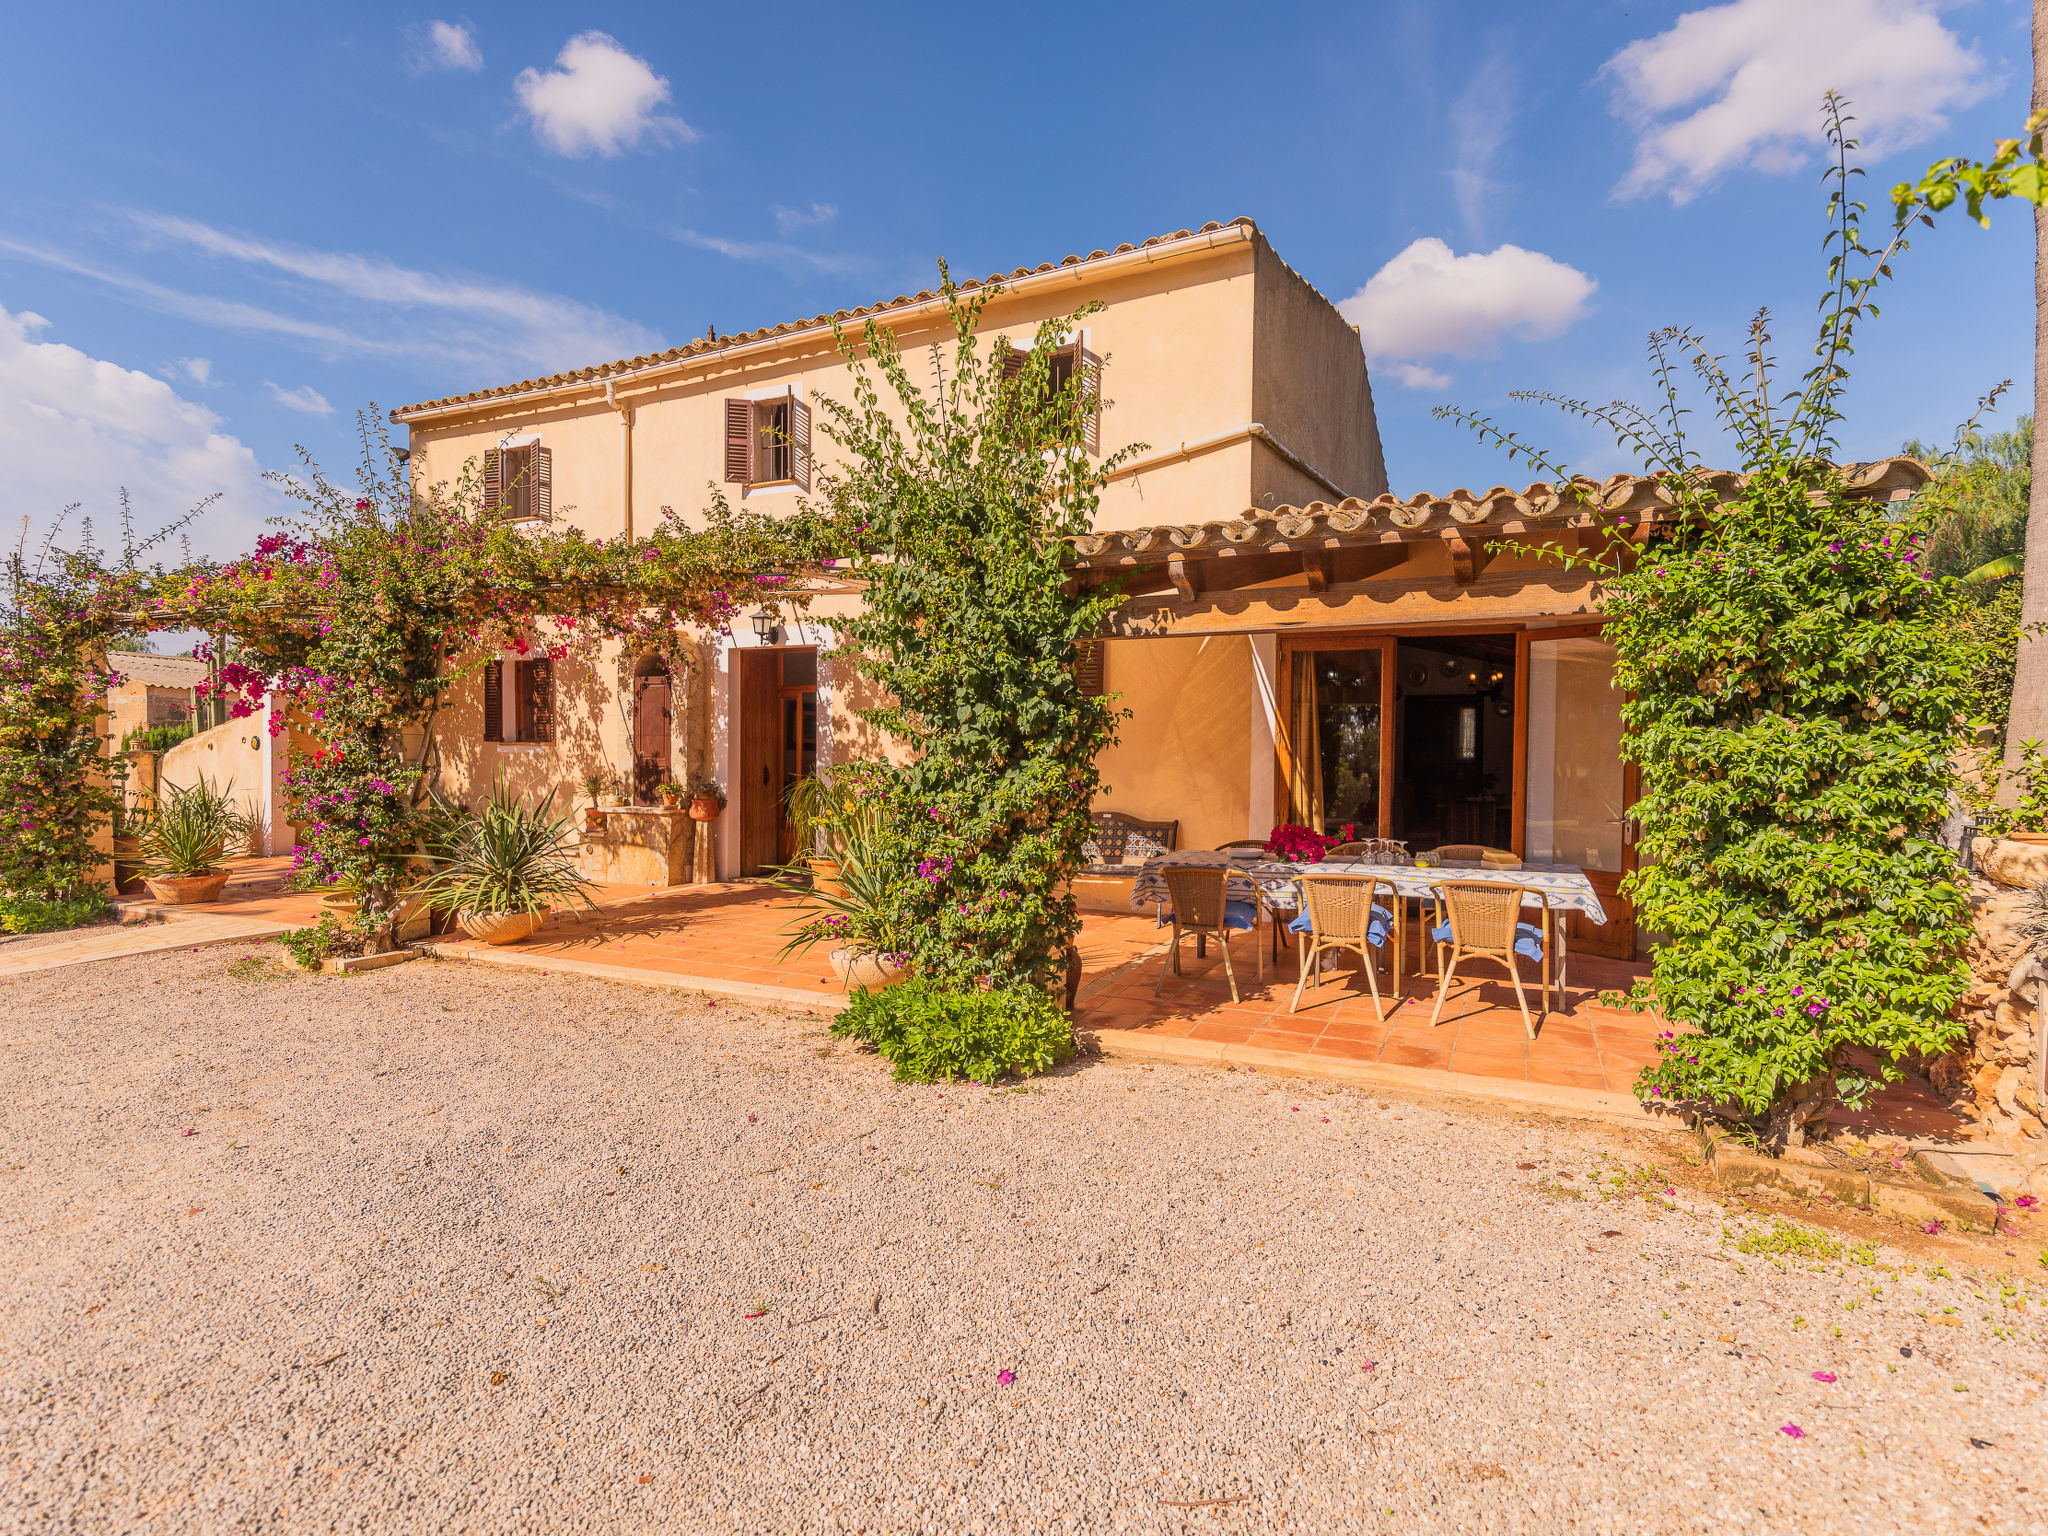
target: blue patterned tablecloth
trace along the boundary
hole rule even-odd
[[[1300,899],[1296,882],[1301,876],[1319,874],[1372,876],[1391,884],[1401,896],[1427,898],[1434,883],[1445,879],[1523,886],[1546,895],[1555,910],[1579,912],[1595,924],[1605,924],[1605,907],[1582,869],[1576,866],[1526,864],[1519,870],[1506,870],[1451,864],[1429,867],[1341,862],[1299,865],[1277,860],[1237,858],[1226,852],[1194,850],[1163,855],[1135,868],[1131,905],[1140,910],[1167,901],[1167,888],[1161,871],[1169,866],[1222,867],[1227,870],[1227,896],[1245,900],[1259,893],[1269,907],[1287,911],[1298,909]],[[1524,896],[1525,905],[1533,904],[1533,896]]]

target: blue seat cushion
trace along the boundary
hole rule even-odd
[[[1368,921],[1367,940],[1374,947],[1385,947],[1394,921],[1394,913],[1385,906],[1375,905]],[[1288,932],[1296,934],[1312,933],[1312,926],[1309,914],[1305,908],[1288,923]]]
[[[1542,961],[1542,935],[1539,926],[1527,923],[1518,923],[1516,927],[1516,939],[1513,946],[1514,952],[1533,961]],[[1451,924],[1447,921],[1431,930],[1431,941],[1445,944],[1452,942]]]
[[[1250,930],[1256,926],[1256,908],[1252,901],[1241,899],[1227,899],[1225,903],[1224,927],[1237,930]],[[1163,907],[1159,910],[1158,925],[1163,926],[1174,921],[1174,912]]]

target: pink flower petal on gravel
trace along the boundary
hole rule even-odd
[[[758,1118],[756,1115],[750,1114],[748,1117],[748,1123],[752,1124],[757,1122]]]
[[[1805,1432],[1797,1424],[1788,1424],[1781,1426],[1780,1433],[1792,1438],[1804,1438]]]
[[[1826,1384],[1833,1384],[1838,1380],[1835,1373],[1817,1370],[1811,1373],[1814,1380]]]
[[[1015,1382],[1015,1373],[1008,1369],[999,1371],[997,1379],[999,1384],[1007,1386]]]
[[[1369,1360],[1364,1362],[1361,1367],[1362,1371],[1369,1373],[1373,1371],[1376,1367],[1376,1361]]]
[[[196,1129],[188,1129],[180,1131],[181,1137],[189,1137],[197,1134]]]

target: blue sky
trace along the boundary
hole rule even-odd
[[[350,414],[588,363],[929,286],[936,255],[975,275],[1240,215],[1253,216],[1290,263],[1366,327],[1392,485],[1399,494],[1528,478],[1428,409],[1445,400],[1499,412],[1592,473],[1628,465],[1592,433],[1504,398],[1513,387],[1643,398],[1642,335],[1654,325],[1690,324],[1734,352],[1753,309],[1770,304],[1788,372],[1804,365],[1821,274],[1818,95],[1832,85],[1855,97],[1873,199],[1938,153],[1980,152],[2025,116],[2028,9],[2016,0],[1740,0],[1693,6],[1626,0],[1378,0],[1346,6],[1050,3],[998,12],[882,5],[355,7],[89,5],[18,10],[0,82],[0,454],[11,468],[7,513],[40,521],[70,500],[104,516],[124,483],[148,518],[224,493],[198,543],[227,552],[276,505],[256,473],[290,466],[296,442],[338,470],[352,461]],[[1845,452],[1867,457],[1949,431],[2000,378],[2020,380],[2000,420],[2029,408],[2031,242],[2026,219],[2003,207],[1988,234],[1958,219],[1920,235],[1859,354]]]

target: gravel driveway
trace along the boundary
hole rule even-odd
[[[274,947],[236,946],[114,962],[0,985],[0,1530],[117,1532],[908,1531],[2040,1531],[2044,1516],[2043,1234],[1859,1249],[1855,1218],[1739,1246],[1771,1213],[1719,1203],[1670,1138],[1229,1072],[1087,1064],[1018,1091],[893,1086],[881,1065],[824,1035],[824,1021],[582,979],[423,962],[345,980],[286,975]]]

